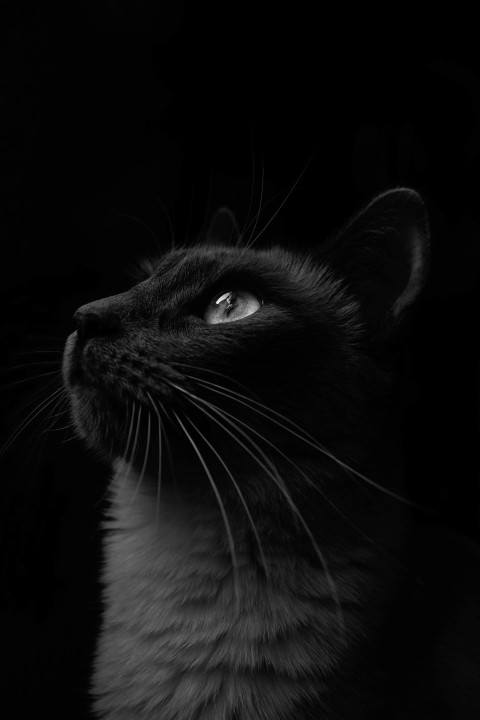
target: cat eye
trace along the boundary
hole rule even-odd
[[[204,319],[207,323],[212,324],[231,322],[241,319],[253,314],[260,309],[262,303],[255,295],[248,291],[244,290],[223,292],[215,296],[206,309],[204,313]]]

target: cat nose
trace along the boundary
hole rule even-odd
[[[95,307],[95,303],[92,303],[81,307],[74,313],[73,317],[76,324],[78,340],[83,346],[91,337],[99,337],[109,335],[120,329],[121,325],[119,318],[111,311],[105,308]]]

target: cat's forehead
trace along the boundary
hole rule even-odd
[[[159,258],[153,274],[157,277],[169,273],[192,273],[196,271],[208,272],[218,268],[229,267],[236,262],[241,261],[244,263],[249,261],[252,262],[252,253],[246,253],[234,248],[217,247],[191,246],[193,247],[174,250]]]
[[[203,281],[207,278],[213,282],[224,274],[243,273],[256,273],[260,274],[280,271],[283,264],[278,253],[273,254],[266,251],[256,251],[252,249],[217,246],[206,246],[199,245],[188,248],[174,250],[150,263],[150,277],[168,284],[175,283]]]

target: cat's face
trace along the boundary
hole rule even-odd
[[[338,253],[339,239],[322,254],[303,256],[278,247],[262,250],[209,240],[189,248],[171,251],[151,264],[147,277],[125,293],[85,305],[76,312],[77,330],[67,340],[64,361],[64,378],[78,432],[93,447],[111,459],[122,456],[140,465],[154,453],[154,435],[169,427],[175,437],[174,450],[183,458],[193,459],[191,438],[211,454],[211,445],[248,466],[253,442],[261,445],[268,457],[273,443],[292,454],[308,454],[309,446],[295,435],[298,426],[350,462],[359,450],[359,432],[365,447],[383,419],[382,414],[390,388],[390,373],[377,351],[387,337],[387,325],[370,320],[383,312],[386,319],[394,302],[412,286],[412,264],[403,260],[402,267],[408,268],[402,281],[380,261],[376,279],[365,276],[356,231],[373,211],[368,208],[344,234],[353,249]],[[416,256],[406,240],[396,244],[403,250],[402,257]],[[362,303],[361,282],[365,282],[369,303]],[[372,250],[366,239],[368,268],[372,263]],[[378,284],[378,297],[373,305],[369,296]],[[398,197],[388,199],[397,211],[401,204]],[[348,269],[353,265],[362,269],[358,275]]]
[[[159,408],[180,412],[194,409],[191,401],[197,393],[204,397],[206,388],[199,388],[193,377],[243,393],[242,386],[255,398],[298,422],[313,414],[318,416],[319,424],[328,426],[328,418],[333,413],[331,385],[350,381],[358,369],[353,361],[361,333],[357,305],[327,268],[279,249],[260,251],[233,248],[200,246],[170,253],[157,261],[151,275],[126,293],[94,302],[77,311],[78,330],[68,338],[64,366],[65,381],[74,401],[75,414],[80,432],[95,444],[107,444],[114,439],[114,452],[121,453],[125,442],[124,433],[116,431],[113,439],[111,429],[125,427],[127,410],[134,402],[153,413],[152,400]]]

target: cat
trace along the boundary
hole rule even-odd
[[[231,211],[221,208],[200,240],[142,263],[143,278],[127,292],[83,305],[75,314],[76,329],[66,342],[62,372],[78,436],[112,465],[111,506],[104,523],[104,611],[92,678],[93,709],[97,717],[119,720],[265,720],[480,717],[480,667],[477,617],[480,605],[476,583],[459,591],[459,602],[448,599],[442,574],[439,586],[428,575],[434,564],[436,535],[413,535],[411,507],[405,497],[399,429],[405,376],[402,347],[412,308],[425,282],[429,261],[429,225],[424,203],[416,191],[400,187],[377,196],[337,234],[305,253],[279,245],[261,248],[241,234]],[[460,540],[464,565],[449,558],[448,587],[471,581],[477,550]],[[440,558],[447,557],[457,541],[445,540]]]

